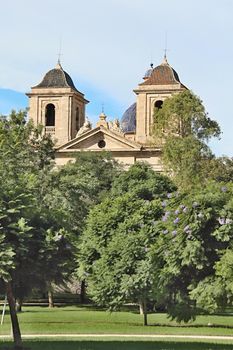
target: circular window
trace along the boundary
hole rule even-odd
[[[100,148],[104,148],[106,146],[106,142],[104,140],[100,140],[98,143],[98,147]]]

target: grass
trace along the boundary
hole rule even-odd
[[[62,307],[51,309],[44,307],[24,307],[23,312],[18,315],[22,334],[50,334],[48,333],[63,334],[81,333],[88,334],[94,333],[101,334],[115,334],[119,333],[130,334],[174,334],[195,335],[199,334],[204,335],[233,335],[233,316],[229,315],[222,316],[220,315],[200,315],[194,322],[186,324],[184,323],[178,324],[174,321],[169,320],[166,314],[160,313],[150,314],[148,317],[149,326],[146,327],[142,326],[143,317],[134,310],[110,313],[105,311],[87,307],[77,307]],[[8,313],[5,318],[4,325],[0,327],[0,335],[10,334],[10,319]]]
[[[168,342],[156,341],[101,341],[96,341],[35,341],[25,342],[24,345],[32,350],[94,350],[232,350],[232,344],[218,344],[202,342],[176,342],[170,341]],[[10,346],[10,343],[5,343],[4,346]],[[4,344],[0,345],[0,350],[3,345]]]
[[[187,324],[183,323],[179,324],[168,319],[166,314],[160,313],[150,314],[148,317],[149,326],[146,327],[142,326],[143,317],[137,313],[137,309],[126,310],[119,312],[110,313],[103,310],[88,306],[84,307],[58,307],[51,309],[44,307],[24,307],[23,312],[18,315],[22,334],[45,334],[45,338],[41,339],[25,340],[25,346],[33,350],[43,349],[44,350],[96,350],[142,350],[233,350],[233,341],[223,340],[196,340],[166,339],[166,334],[177,335],[233,335],[233,318],[232,314],[224,315],[201,315],[193,322]],[[117,334],[142,334],[146,335],[155,334],[163,334],[165,338],[161,341],[160,339],[138,338],[136,339],[132,337],[126,339],[114,338],[92,338],[90,341],[85,338],[73,338],[69,336],[61,339],[46,339],[46,334],[53,334],[51,333],[60,334]],[[0,335],[10,335],[10,318],[8,312],[4,321],[4,325],[0,327]],[[10,345],[10,341],[0,341],[0,349]]]

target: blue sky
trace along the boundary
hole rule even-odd
[[[167,32],[168,61],[178,73],[182,82],[201,97],[210,116],[220,124],[223,133],[221,140],[212,142],[211,146],[216,154],[232,156],[233,112],[232,104],[233,98],[233,47],[232,43],[233,21],[233,0],[92,0],[83,1],[77,0],[41,0],[37,2],[27,0],[11,1],[1,3],[1,30],[0,45],[1,49],[0,70],[0,113],[7,114],[13,108],[23,108],[28,104],[24,93],[29,91],[30,87],[40,82],[46,72],[55,66],[61,41],[61,59],[63,67],[72,77],[76,86],[90,102],[87,109],[87,114],[94,124],[101,109],[101,103],[105,104],[105,112],[111,119],[122,116],[125,109],[136,100],[133,90],[142,80],[143,75],[152,60],[156,66],[162,62],[165,38]]]

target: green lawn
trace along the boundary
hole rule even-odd
[[[204,335],[233,335],[233,316],[229,315],[223,316],[218,315],[202,316],[197,317],[196,321],[188,324],[178,324],[174,321],[170,321],[165,314],[160,313],[156,314],[150,314],[148,317],[149,327],[142,326],[142,316],[137,314],[135,310],[118,312],[111,313],[88,307],[66,307],[50,309],[45,307],[23,307],[24,311],[19,316],[19,318],[22,334],[55,333],[83,333],[85,334],[96,333],[100,334],[111,333],[115,334],[119,333],[130,334],[186,334],[195,335],[199,334]],[[9,315],[6,315],[4,325],[0,329],[0,335],[10,334],[10,322]]]
[[[31,350],[74,350],[232,350],[232,344],[219,344],[200,342],[172,342],[150,341],[126,341],[128,342],[120,341],[56,341],[31,341],[29,342],[25,342],[25,347],[30,347]],[[5,343],[4,346],[9,346],[9,343]],[[0,348],[4,345],[0,345]]]
[[[233,341],[223,340],[219,341],[213,340],[198,340],[166,339],[166,334],[201,335],[233,335],[233,318],[232,314],[221,316],[222,315],[199,316],[194,323],[183,324],[179,324],[168,319],[164,313],[150,314],[148,318],[149,326],[146,327],[142,326],[142,316],[138,314],[135,310],[110,313],[102,310],[91,307],[73,307],[62,307],[51,309],[44,307],[24,307],[23,312],[18,315],[20,323],[22,334],[48,334],[52,333],[59,334],[73,334],[78,333],[87,334],[117,334],[121,333],[126,334],[164,334],[164,341],[153,339],[143,339],[130,337],[129,339],[112,338],[94,338],[90,339],[82,338],[75,339],[70,336],[60,339],[43,339],[25,340],[25,345],[33,350],[112,350],[202,350],[233,350]],[[10,334],[10,320],[9,315],[7,313],[4,324],[0,329],[0,335]],[[0,340],[0,349],[7,345],[12,344],[8,341]]]

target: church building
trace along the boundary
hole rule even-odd
[[[155,171],[162,171],[162,166],[160,161],[161,151],[161,146],[154,145],[151,133],[153,122],[153,117],[155,108],[161,108],[165,99],[175,93],[179,93],[187,88],[181,83],[178,75],[174,69],[169,65],[165,56],[163,62],[155,68],[151,67],[146,73],[142,81],[134,90],[136,97],[136,101],[125,111],[120,122],[118,120],[108,121],[105,114],[102,112],[96,125],[93,129],[85,114],[85,107],[88,102],[83,93],[77,90],[70,76],[63,69],[59,61],[55,68],[46,73],[41,82],[37,85],[31,88],[31,92],[26,94],[29,98],[29,117],[33,120],[35,125],[43,125],[45,134],[50,134],[56,143],[56,164],[59,166],[75,159],[76,152],[85,151],[99,152],[103,150],[111,152],[113,157],[121,163],[127,168],[137,161],[145,161],[149,163]]]

